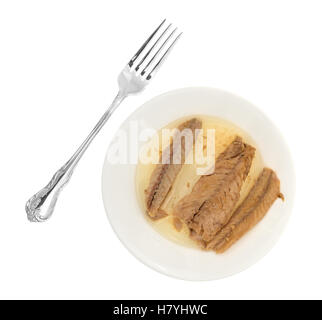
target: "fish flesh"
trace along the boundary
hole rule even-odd
[[[207,249],[212,249],[221,254],[229,248],[264,217],[271,206],[277,198],[284,198],[280,191],[280,182],[275,172],[268,168],[264,168],[251,190],[245,199],[236,210],[227,225],[216,235],[212,241],[207,244]]]
[[[167,214],[160,210],[161,206],[169,192],[173,184],[185,161],[186,155],[192,148],[195,140],[196,130],[202,128],[202,121],[196,118],[192,118],[178,126],[177,134],[181,134],[180,141],[180,148],[175,148],[173,141],[170,144],[161,154],[159,162],[152,173],[148,187],[145,191],[145,200],[147,211],[150,217],[156,220],[165,217]],[[186,129],[192,130],[191,131],[193,139],[192,143],[186,142],[185,135],[181,133]],[[175,140],[174,136],[173,140]]]
[[[186,223],[191,232],[191,237],[204,246],[211,241],[224,225],[228,222],[239,199],[241,188],[249,172],[255,153],[255,148],[243,142],[238,135],[231,144],[220,154],[216,160],[214,173],[210,175],[201,176],[193,188],[191,193],[182,198],[174,208],[173,215]]]

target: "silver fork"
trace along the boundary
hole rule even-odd
[[[176,28],[172,31],[171,24],[165,27],[165,19],[162,22],[143,44],[121,72],[118,77],[119,90],[115,98],[110,106],[84,141],[69,160],[56,172],[48,184],[42,189],[28,200],[25,207],[28,219],[32,222],[43,222],[49,219],[52,214],[59,195],[64,186],[68,183],[77,164],[92,141],[122,101],[129,95],[141,92],[154,76],[177,41],[182,33],[178,34]]]

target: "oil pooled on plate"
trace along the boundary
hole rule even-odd
[[[194,185],[201,176],[196,173],[199,166],[195,161],[191,164],[184,164],[181,170],[175,180],[173,185],[161,207],[169,216],[156,221],[151,220],[146,212],[145,199],[145,190],[148,186],[151,174],[155,167],[152,163],[147,164],[139,162],[137,166],[135,182],[137,195],[140,206],[144,215],[153,228],[163,236],[172,241],[183,246],[197,248],[197,244],[189,237],[189,229],[184,225],[181,231],[177,231],[174,226],[174,219],[172,215],[173,209],[176,204],[181,198],[190,193]],[[215,158],[235,139],[236,135],[242,137],[243,141],[255,147],[256,151],[249,173],[242,187],[239,200],[236,207],[242,202],[247,195],[259,174],[264,166],[260,152],[255,142],[245,131],[234,124],[226,120],[212,116],[198,115],[192,115],[192,116],[181,118],[174,121],[159,130],[157,134],[160,142],[162,129],[171,129],[175,128],[181,123],[195,116],[202,121],[202,126],[204,138],[206,138],[208,129],[215,129]],[[148,143],[150,148],[159,148],[158,139],[152,139]],[[146,144],[143,148],[147,148]],[[153,141],[156,141],[155,145]]]

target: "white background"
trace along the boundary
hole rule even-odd
[[[322,298],[321,259],[321,164],[322,50],[322,1],[272,1],[176,1],[172,0],[152,1],[127,0],[109,1],[30,1],[0,0],[0,100],[1,168],[0,183],[1,205],[0,234],[0,298],[41,298],[158,299]],[[276,247],[260,262],[240,274],[222,280],[209,282],[189,282],[172,279],[151,270],[136,260],[121,244],[111,229],[104,211],[101,194],[101,171],[105,153],[113,135],[122,122],[133,110],[152,97],[166,91],[185,86],[210,86],[225,89],[246,98],[265,111],[281,130],[291,149],[297,176],[297,191],[295,207],[287,228]],[[32,224],[27,221],[24,209],[25,201],[47,182],[56,169],[63,164],[97,121],[117,91],[116,78],[122,67],[151,31],[165,16],[184,31],[184,35],[158,75],[144,93],[130,98],[118,109],[86,154],[77,169],[72,180],[61,195],[53,218],[45,224]]]

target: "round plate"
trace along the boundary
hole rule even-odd
[[[110,158],[106,157],[103,169],[102,180],[102,187],[103,199],[108,218],[116,234],[127,249],[144,264],[164,274],[174,277],[187,280],[210,280],[219,279],[239,272],[247,268],[262,258],[275,245],[285,226],[291,212],[295,189],[295,177],[289,149],[279,131],[268,117],[255,106],[240,97],[221,90],[210,88],[186,88],[169,92],[156,97],[146,103],[136,110],[122,125],[119,132],[129,140],[133,129],[133,123],[138,123],[140,129],[149,128],[159,129],[178,118],[191,115],[200,114],[221,117],[234,123],[246,131],[254,140],[259,148],[265,164],[275,170],[281,182],[281,190],[285,197],[285,201],[276,201],[262,221],[251,230],[234,245],[223,254],[217,254],[179,245],[165,238],[151,227],[138,203],[135,186],[136,164],[112,164]]]

